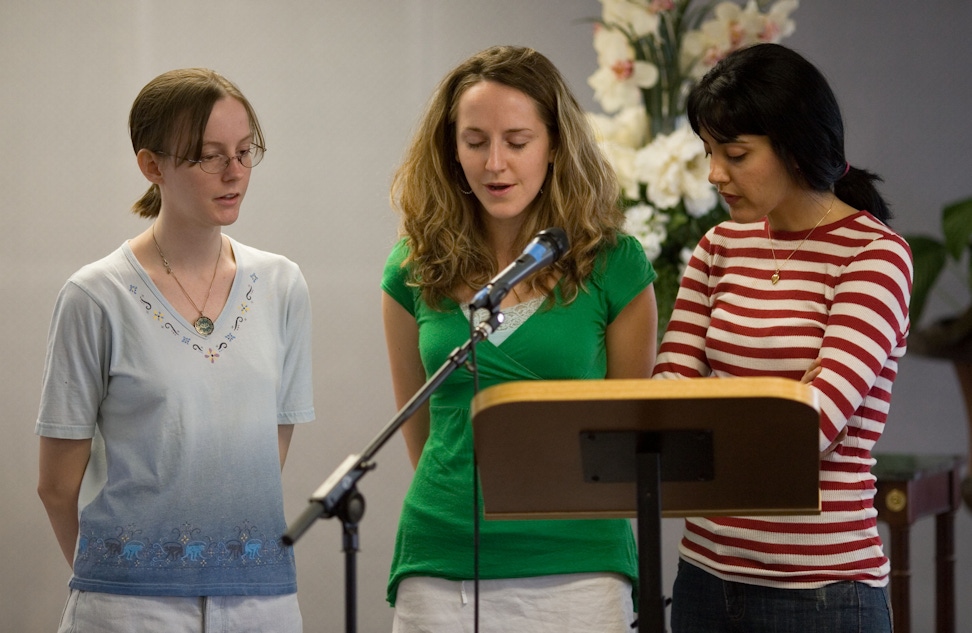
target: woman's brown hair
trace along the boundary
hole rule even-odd
[[[136,154],[142,149],[169,154],[180,164],[187,159],[198,160],[201,155],[205,130],[214,104],[224,97],[232,97],[242,104],[247,112],[254,144],[265,148],[262,132],[254,110],[237,86],[215,71],[201,68],[171,70],[160,75],[148,83],[137,96],[130,111],[129,127],[133,148]],[[152,184],[148,190],[132,207],[132,212],[143,217],[157,217],[161,206],[161,195],[158,185]]]

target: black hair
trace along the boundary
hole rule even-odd
[[[765,43],[734,51],[715,65],[691,91],[687,100],[687,114],[693,130],[698,134],[703,129],[719,142],[728,142],[742,135],[767,136],[773,148],[792,176],[817,192],[832,188],[837,197],[853,207],[867,211],[883,222],[891,218],[890,208],[873,183],[883,180],[872,172],[850,166],[844,154],[844,127],[836,97],[822,73],[800,54],[782,45]]]

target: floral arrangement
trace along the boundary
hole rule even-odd
[[[594,29],[594,44],[599,68],[587,81],[605,114],[589,114],[603,149],[619,175],[627,218],[627,230],[640,240],[658,275],[655,286],[659,315],[659,336],[663,333],[671,313],[681,275],[695,246],[708,229],[729,216],[708,179],[708,161],[701,141],[693,133],[685,118],[685,98],[693,85],[726,54],[757,42],[778,42],[796,29],[789,15],[798,7],[798,0],[748,0],[744,6],[732,1],[658,0],[602,0],[603,12]]]

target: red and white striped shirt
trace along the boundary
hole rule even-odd
[[[654,378],[771,376],[800,380],[814,359],[820,358],[822,370],[811,386],[818,392],[821,413],[820,446],[822,453],[846,427],[846,439],[820,462],[821,514],[808,516],[688,518],[679,550],[682,557],[726,580],[784,588],[816,588],[835,581],[854,580],[874,586],[887,585],[889,565],[877,530],[871,450],[883,431],[899,359],[905,353],[912,274],[911,253],[906,241],[865,211],[818,228],[800,245],[809,232],[773,233],[772,252],[765,221],[747,224],[726,222],[710,230],[699,243],[685,272],[654,372]],[[780,264],[779,281],[774,285],[770,278]]]

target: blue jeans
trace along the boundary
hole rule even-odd
[[[854,581],[837,582],[818,589],[782,589],[725,581],[681,559],[673,589],[671,619],[671,633],[892,633],[890,601],[886,587],[873,587]]]

